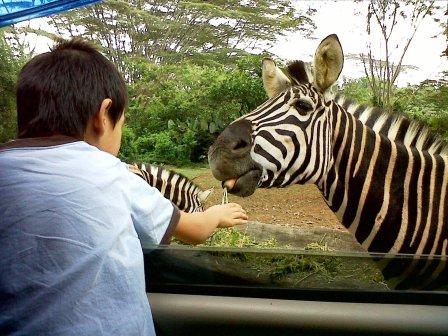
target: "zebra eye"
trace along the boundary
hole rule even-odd
[[[298,112],[303,115],[307,114],[307,112],[311,111],[313,108],[311,104],[306,101],[300,99],[296,101],[294,105]]]

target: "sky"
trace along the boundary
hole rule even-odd
[[[368,2],[364,1],[359,3],[347,0],[337,1],[297,1],[297,7],[305,10],[308,6],[318,10],[313,17],[316,28],[310,38],[306,38],[300,33],[293,33],[283,37],[279,37],[278,41],[270,51],[284,61],[299,59],[306,61],[312,61],[315,50],[322,39],[331,34],[337,34],[346,56],[354,55],[367,52],[367,44],[369,37],[366,32],[366,15]],[[446,38],[443,34],[439,23],[435,23],[432,18],[427,17],[421,23],[402,63],[418,68],[408,70],[401,73],[397,80],[397,85],[402,86],[410,84],[417,84],[426,79],[436,79],[441,71],[448,70],[448,58],[439,56],[446,47]],[[399,47],[392,49],[392,57],[397,62],[403,47],[403,42],[409,35],[410,27],[404,24],[405,20],[401,20],[391,38],[392,44]],[[343,70],[340,79],[347,78],[357,78],[365,76],[361,61],[346,57]],[[373,50],[378,53],[374,57],[384,59],[383,47],[377,43],[382,38],[376,34],[370,40],[374,45]],[[37,41],[36,52],[44,52],[49,50],[49,42],[45,37]],[[435,2],[446,9],[447,0]],[[41,25],[44,20],[35,19],[36,24]],[[441,16],[441,20],[447,21],[447,17]]]
[[[306,61],[312,61],[314,53],[321,40],[332,33],[337,34],[342,46],[345,55],[367,53],[367,43],[369,39],[366,30],[366,24],[367,2],[355,3],[351,1],[307,1],[300,2],[300,6],[308,6],[318,9],[313,19],[317,28],[308,40],[298,33],[282,38],[270,51],[283,60],[291,60],[298,59]],[[403,72],[397,79],[399,87],[409,84],[416,84],[426,79],[436,79],[440,71],[448,70],[448,58],[439,56],[445,48],[447,42],[439,23],[435,23],[431,18],[427,17],[421,23],[413,39],[403,60],[403,64],[411,65],[419,69]],[[399,49],[393,49],[392,54],[396,63],[401,55],[404,40],[409,36],[410,28],[402,19],[391,37],[394,47],[398,45]],[[341,75],[350,78],[356,78],[365,76],[361,61],[355,61],[346,57],[344,67]],[[374,51],[381,52],[385,49],[378,44],[374,47]],[[446,10],[447,1],[436,1]],[[381,40],[380,36],[375,35],[371,42],[377,42]],[[447,17],[442,15],[441,20],[447,21]],[[376,57],[384,59],[378,52]]]

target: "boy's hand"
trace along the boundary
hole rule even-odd
[[[239,204],[233,203],[227,203],[229,204],[217,205],[212,206],[204,211],[204,215],[210,218],[210,220],[217,220],[218,222],[217,227],[221,228],[225,228],[243,224],[247,223],[248,216],[243,208]]]

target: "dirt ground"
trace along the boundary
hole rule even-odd
[[[229,202],[235,202],[241,204],[245,209],[251,221],[255,221],[272,224],[286,224],[299,226],[304,229],[308,228],[323,227],[328,229],[345,231],[346,230],[339,222],[336,217],[326,204],[318,189],[313,185],[295,185],[287,188],[279,189],[275,188],[271,189],[258,189],[252,196],[245,198],[229,195]],[[222,191],[220,183],[214,179],[209,170],[204,170],[194,180],[199,186],[205,189],[212,187],[216,188],[213,193],[206,202],[207,207],[211,205],[221,203],[222,197]]]

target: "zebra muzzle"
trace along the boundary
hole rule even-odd
[[[253,169],[238,177],[239,178],[234,178],[228,179],[222,182],[222,187],[227,189],[229,193],[242,197],[250,196],[254,193],[258,186],[261,176],[262,171],[257,169]]]

